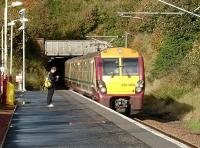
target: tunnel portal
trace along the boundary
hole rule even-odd
[[[105,41],[98,42],[95,40],[46,40],[45,43],[45,55],[49,58],[48,62],[48,66],[47,70],[49,71],[51,67],[55,66],[57,69],[56,75],[59,75],[59,80],[57,83],[57,89],[62,88],[64,87],[64,83],[65,67],[65,62],[69,59],[73,58],[74,57],[81,56],[101,50],[108,48],[109,43]]]

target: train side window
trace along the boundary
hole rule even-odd
[[[102,60],[103,62],[103,75],[107,76],[118,75],[119,75],[120,71],[119,73],[119,59],[117,58],[106,58]]]

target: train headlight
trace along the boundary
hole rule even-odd
[[[98,82],[98,87],[101,93],[106,93],[107,91],[107,89],[104,81],[100,80]]]
[[[104,86],[101,84],[98,85],[100,89],[101,88]]]
[[[136,87],[135,91],[138,93],[142,92],[144,85],[144,81],[143,80],[139,80],[136,85]]]
[[[104,87],[100,88],[100,90],[102,93],[106,93],[107,91],[108,90]]]
[[[139,87],[143,88],[145,86],[142,84],[140,84]]]
[[[136,85],[136,87],[140,87],[143,88],[144,86],[144,81],[143,80],[139,80]]]
[[[138,93],[142,92],[142,88],[141,87],[137,87],[136,90],[137,94]]]

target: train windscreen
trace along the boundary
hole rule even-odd
[[[122,61],[122,75],[128,75],[133,76],[134,75],[138,75],[138,59],[136,58],[123,58]]]
[[[119,58],[105,58],[107,59],[103,59],[103,74],[104,76],[119,75]]]

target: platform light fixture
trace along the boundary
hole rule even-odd
[[[7,29],[8,25],[8,21],[7,23],[8,19],[8,8],[13,7],[17,7],[23,5],[23,3],[18,1],[10,3],[12,4],[10,5],[8,5],[8,0],[5,0],[5,4],[4,15],[4,66],[5,72],[4,79],[5,79],[8,73],[8,70],[7,65],[8,67],[7,63],[8,64],[7,60],[8,54],[7,39],[8,27]]]
[[[1,68],[3,68],[3,66],[4,62],[3,64],[4,58],[4,27],[2,27],[1,32]],[[2,73],[2,70],[1,71]]]
[[[10,74],[9,72],[10,76],[12,75],[12,71],[13,59],[13,28],[15,24],[16,19],[15,21],[10,21],[12,22],[8,23],[8,26],[12,27],[11,28],[11,40],[10,45],[11,43],[10,48],[10,66],[9,70]]]
[[[22,2],[18,1],[14,2],[12,2],[10,6],[7,7],[15,7],[22,6],[24,4]]]
[[[20,28],[23,32],[23,61],[22,76],[22,81],[23,85],[22,83],[23,89],[22,87],[23,91],[24,93],[26,91],[25,84],[25,78],[26,80],[25,75],[25,31],[26,27],[25,26],[27,21],[28,23],[28,19],[26,17],[25,19],[25,14],[26,10],[25,9],[21,9],[19,12],[20,18],[20,22],[21,20],[22,26]]]

